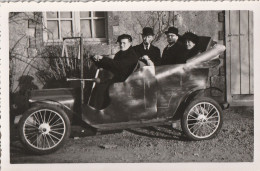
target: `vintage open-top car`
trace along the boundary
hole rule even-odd
[[[208,83],[208,77],[210,65],[210,61],[216,57],[225,50],[225,46],[217,44],[213,47],[208,48],[206,51],[190,59],[186,64],[155,66],[147,66],[136,68],[130,76],[123,82],[114,83],[110,85],[108,93],[110,101],[108,105],[102,109],[97,109],[89,104],[89,100],[96,94],[92,92],[89,98],[85,97],[84,93],[85,83],[90,84],[93,90],[97,84],[102,84],[102,79],[107,79],[108,72],[104,70],[98,70],[99,74],[96,74],[96,78],[90,79],[84,79],[83,73],[79,79],[68,79],[68,81],[81,81],[81,91],[71,88],[50,89],[36,90],[32,91],[30,98],[31,108],[24,113],[19,122],[19,133],[22,143],[31,151],[38,154],[46,154],[54,151],[58,149],[70,135],[71,121],[72,117],[78,117],[88,125],[99,130],[106,130],[123,129],[133,127],[143,127],[151,125],[166,124],[170,124],[181,118],[181,126],[186,137],[192,140],[200,140],[211,139],[218,133],[221,128],[223,120],[222,115],[222,109],[227,108],[227,103],[221,98],[212,96],[210,91],[220,91],[216,88],[210,87]]]

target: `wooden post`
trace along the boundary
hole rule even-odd
[[[83,36],[81,33],[80,42],[80,55],[81,69],[81,79],[85,78],[84,77],[84,66],[83,51]],[[84,104],[84,92],[85,82],[83,81],[81,81],[81,103]]]

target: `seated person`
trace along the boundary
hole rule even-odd
[[[174,27],[169,27],[167,32],[166,30],[165,35],[166,33],[168,45],[164,48],[161,61],[162,65],[168,65],[179,64],[183,64],[186,62],[185,55],[185,47],[182,41],[182,37],[178,34],[178,29]]]
[[[183,39],[185,43],[186,47],[185,55],[186,61],[190,58],[200,53],[200,51],[198,47],[199,39],[199,37],[195,34],[191,32],[187,32],[183,35]]]
[[[105,69],[112,72],[114,75],[113,81],[117,82],[122,82],[126,80],[128,76],[132,73],[138,61],[138,57],[135,52],[135,51],[132,47],[132,38],[130,35],[124,34],[119,36],[117,42],[118,42],[120,47],[120,51],[116,53],[114,59],[109,58],[98,55],[95,55],[93,58],[97,66]]]
[[[134,49],[139,58],[139,60],[143,62],[145,65],[152,66],[156,66],[160,65],[161,60],[160,53],[160,49],[152,44],[151,42],[153,41],[154,37],[153,29],[149,27],[144,27],[143,29],[142,38],[143,42],[140,45],[134,46]]]
[[[104,82],[102,82],[98,84],[96,84],[96,86],[93,90],[90,101],[90,105],[96,108],[97,109],[102,109],[106,107],[109,103],[108,90],[109,86],[115,82],[124,82],[133,71],[136,66],[138,61],[138,57],[135,52],[131,45],[132,45],[132,37],[129,35],[125,34],[118,36],[117,42],[118,42],[120,47],[120,51],[116,53],[114,59],[97,55],[94,56],[93,59],[95,63],[98,67],[103,68],[113,73],[113,78]]]

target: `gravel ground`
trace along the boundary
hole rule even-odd
[[[176,162],[253,162],[254,158],[254,115],[253,108],[238,107],[229,109],[224,111],[224,122],[222,128],[217,136],[213,140],[199,141],[187,141],[182,135],[179,121],[175,130],[169,126],[161,126],[132,129],[111,133],[103,133],[96,135],[89,135],[90,131],[78,126],[73,126],[71,136],[64,146],[56,152],[48,155],[38,156],[30,154],[26,154],[23,147],[14,133],[11,138],[10,157],[11,163],[123,163]]]

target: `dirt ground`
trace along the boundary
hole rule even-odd
[[[170,126],[161,126],[141,128],[131,129],[116,132],[102,133],[92,136],[88,130],[78,126],[73,126],[71,136],[62,148],[52,154],[41,156],[34,155],[26,153],[17,136],[15,133],[12,134],[10,148],[10,159],[11,163],[122,163],[177,162],[253,162],[254,158],[254,115],[253,108],[245,108],[241,107],[229,109],[224,111],[224,121],[223,126],[217,137],[211,140],[201,141],[187,141],[182,135],[179,121],[175,130]],[[10,131],[16,131],[15,129]]]

